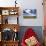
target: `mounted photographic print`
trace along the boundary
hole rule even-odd
[[[37,14],[37,10],[35,9],[24,9],[23,12],[23,17],[26,18],[36,18]]]
[[[2,10],[2,15],[9,15],[9,10]]]

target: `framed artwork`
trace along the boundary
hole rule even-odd
[[[35,9],[24,9],[23,12],[23,17],[26,18],[36,18],[37,16],[37,10]]]
[[[9,10],[2,10],[2,15],[9,15]]]
[[[16,15],[17,13],[18,12],[14,10],[10,10],[10,13],[8,14],[12,15]]]

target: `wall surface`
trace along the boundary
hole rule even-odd
[[[28,9],[37,9],[37,18],[35,19],[24,19],[22,13],[21,13],[20,19],[21,21],[20,20],[20,25],[27,26],[43,26],[43,11],[42,0],[27,0],[21,1],[23,0],[19,1],[19,0],[17,1],[20,2],[21,6],[21,8],[20,6],[21,12],[22,12],[22,10],[27,8]]]
[[[14,1],[16,0],[0,0],[0,6],[3,7],[7,7],[14,6],[15,5]]]
[[[46,28],[46,0],[44,0],[44,25]]]
[[[19,24],[22,26],[43,26],[43,8],[42,4],[43,0],[23,0],[25,1],[21,0],[17,0],[18,5],[20,9],[18,10],[20,10],[19,13],[20,11],[19,16],[20,14],[19,20]],[[22,14],[23,10],[24,9],[37,9],[37,18],[33,19],[29,18],[31,19],[24,19],[23,16],[23,12]],[[10,1],[6,0],[0,0],[0,6],[2,7],[6,6],[5,7],[15,6],[15,2],[14,1],[16,0],[8,0]]]
[[[44,17],[44,30],[46,30],[46,14]]]

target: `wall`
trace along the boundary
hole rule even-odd
[[[46,28],[46,0],[44,0],[44,25]]]
[[[43,8],[42,4],[43,0],[23,0],[25,1],[21,0],[17,0],[17,2],[20,8],[20,9],[19,13],[20,12],[19,16],[20,14],[19,20],[19,24],[22,26],[43,26]],[[26,8],[31,9],[35,9],[36,7],[37,11],[37,18],[35,19],[30,19],[32,18],[28,19],[24,19],[22,14],[24,13],[22,13],[23,9],[25,9]],[[15,5],[14,1],[16,0],[8,0],[10,1],[6,0],[0,0],[0,6],[4,7],[5,5],[5,7],[9,6],[7,7],[11,6],[15,6]]]
[[[46,28],[46,14],[44,17],[44,25]]]
[[[7,7],[14,6],[15,3],[13,2],[16,0],[0,0],[0,6],[3,7]]]
[[[25,26],[43,26],[43,11],[42,0],[27,0],[23,1],[17,1],[20,2],[21,6],[21,10],[25,9],[25,8],[34,9],[36,8],[37,10],[37,18],[35,19],[24,19],[22,13],[21,14],[20,18],[21,22],[20,20],[20,25]],[[23,11],[21,11],[21,12],[22,12]]]

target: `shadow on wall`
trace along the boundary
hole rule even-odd
[[[43,43],[43,33],[42,26],[30,26],[32,27],[28,26],[21,26],[20,28],[19,37],[20,43],[22,39],[26,30],[29,28],[31,28],[35,31],[33,32],[36,32],[38,38],[41,43]]]

